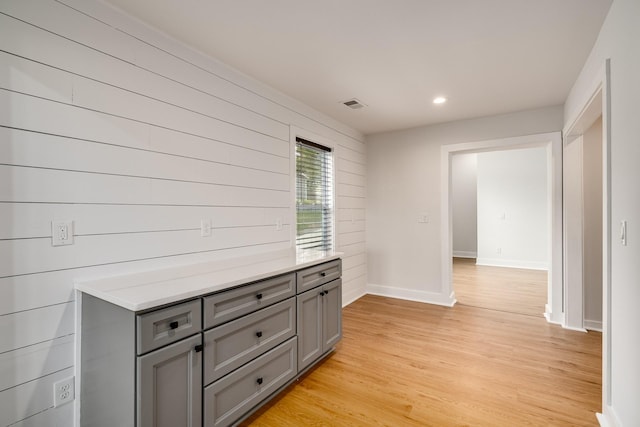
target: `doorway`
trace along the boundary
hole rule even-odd
[[[563,131],[565,141],[567,146],[576,141],[580,141],[584,145],[584,139],[596,123],[601,122],[595,127],[602,126],[597,132],[601,140],[601,148],[600,155],[602,170],[600,175],[602,186],[601,205],[601,238],[602,256],[599,263],[602,268],[601,280],[602,284],[601,324],[602,336],[602,413],[596,414],[601,424],[606,425],[612,416],[610,412],[611,396],[611,281],[611,248],[612,242],[611,213],[611,206],[610,143],[611,139],[610,116],[610,60],[606,59],[596,78],[584,92],[585,96],[581,109],[572,114],[567,121],[568,125]],[[582,281],[572,280],[565,288],[565,298],[567,302],[567,322],[569,327],[585,328],[590,322],[585,322],[584,313],[585,308],[583,300],[584,285]],[[584,274],[584,271],[573,266],[569,274]],[[570,252],[569,255],[579,262],[583,259]],[[580,240],[583,236],[576,233]]]
[[[602,331],[603,259],[603,151],[602,116],[600,115],[584,124],[584,131],[579,135],[568,136],[564,144],[563,167],[564,219],[564,276],[566,301],[574,302],[566,304],[565,323],[566,328],[584,331],[588,329]]]
[[[443,292],[455,301],[455,295],[452,284],[453,263],[452,258],[452,199],[451,195],[452,175],[452,159],[454,154],[508,150],[521,148],[544,147],[547,157],[548,213],[550,226],[548,230],[548,260],[547,301],[545,305],[544,315],[549,322],[562,323],[563,318],[562,259],[562,189],[561,185],[562,169],[562,140],[559,132],[550,133],[458,144],[442,146],[441,153],[442,181],[441,179],[442,235],[441,258],[442,262]]]
[[[453,288],[459,304],[532,316],[543,316],[547,300],[550,224],[548,171],[550,160],[547,155],[545,146],[523,148],[513,147],[508,150],[485,151],[478,153],[455,153],[452,157],[451,184],[452,213]]]

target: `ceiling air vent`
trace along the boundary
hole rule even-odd
[[[362,103],[358,100],[354,98],[343,102],[344,105],[352,109],[360,109],[365,107],[365,104]]]

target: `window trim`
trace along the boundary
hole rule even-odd
[[[290,196],[290,213],[289,217],[290,231],[290,247],[296,251],[297,227],[296,202],[296,186],[297,182],[296,175],[296,139],[299,138],[325,147],[331,149],[332,153],[331,157],[333,174],[332,184],[333,206],[333,212],[331,220],[331,243],[332,251],[337,251],[336,242],[337,228],[336,230],[338,208],[337,204],[338,200],[336,192],[337,184],[338,160],[336,150],[337,144],[333,141],[327,138],[301,128],[290,126]]]

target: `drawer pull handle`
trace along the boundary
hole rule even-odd
[[[200,352],[202,351],[204,346],[201,344],[194,346],[195,353],[196,352]]]
[[[172,321],[169,325],[170,329],[177,329],[179,325],[179,322],[177,321]]]
[[[262,293],[260,293],[256,295],[256,298],[259,300],[261,300],[263,296]]]
[[[257,330],[256,335],[258,338],[262,337],[263,334],[262,331],[258,331]]]
[[[323,271],[323,272],[320,273],[321,276],[324,277],[328,274],[327,273]]]
[[[264,378],[260,377],[256,379],[257,383],[257,384],[261,385],[263,383],[263,379]]]

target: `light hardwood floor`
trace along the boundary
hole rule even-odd
[[[476,266],[475,259],[453,258],[453,285],[456,297],[459,304],[542,317],[544,313],[547,300],[547,272],[539,270],[508,268],[484,266]]]
[[[461,305],[451,308],[367,295],[343,309],[343,338],[334,354],[247,421],[243,425],[260,426],[569,426],[597,426],[595,412],[600,411],[601,393],[601,334],[592,332],[583,333],[566,330],[546,322],[544,318]]]

